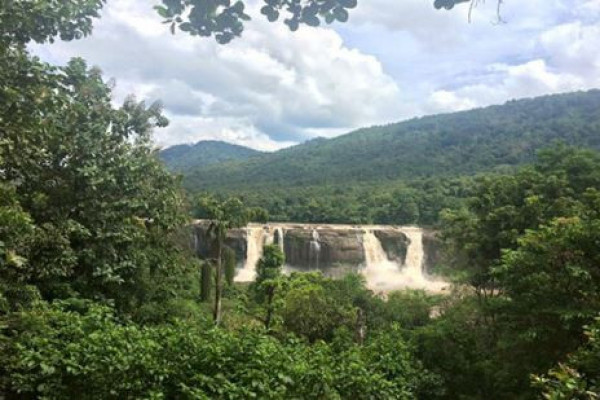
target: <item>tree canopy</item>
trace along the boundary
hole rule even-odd
[[[151,138],[152,128],[168,124],[158,103],[149,106],[130,97],[119,107],[112,106],[112,86],[104,81],[98,69],[88,67],[83,59],[74,59],[62,67],[54,67],[28,54],[23,45],[30,40],[45,40],[55,36],[71,39],[90,31],[90,20],[81,16],[98,12],[91,2],[50,4],[44,1],[34,8],[29,2],[4,2],[1,17],[5,29],[2,39],[7,43],[0,52],[0,185],[3,192],[1,218],[6,224],[0,228],[0,250],[6,257],[0,275],[11,307],[16,307],[27,299],[20,298],[27,287],[35,287],[45,299],[79,296],[114,301],[120,309],[136,312],[140,303],[154,296],[168,296],[159,285],[146,286],[151,279],[161,276],[161,282],[167,282],[164,273],[175,263],[185,269],[170,239],[187,218],[179,180],[167,172],[158,159]],[[8,13],[24,13],[18,24],[10,18]]]
[[[66,2],[41,2],[34,0],[5,0],[0,8],[0,27],[3,40],[14,40],[24,43],[31,41],[39,42],[54,41],[57,36],[63,40],[79,39],[90,34],[92,30],[93,19],[98,18],[101,9],[108,0],[78,0]],[[243,33],[245,23],[251,19],[246,10],[246,2],[241,0],[234,1],[228,0],[162,0],[161,4],[155,5],[154,8],[165,24],[169,24],[171,32],[175,33],[176,29],[193,36],[212,37],[220,44],[226,44]],[[264,0],[260,12],[268,21],[273,22],[283,19],[283,23],[294,32],[302,25],[315,27],[324,23],[345,22],[349,20],[350,11],[358,6],[358,0]],[[457,4],[467,2],[477,3],[479,0],[434,0],[434,8],[450,10]]]
[[[246,12],[246,3],[241,0],[233,2],[229,0],[210,0],[200,1],[178,0],[163,0],[163,4],[155,7],[160,16],[164,18],[164,22],[170,24],[172,33],[177,28],[194,36],[214,36],[218,43],[225,44],[242,34],[245,22],[250,20],[250,16]],[[351,11],[360,5],[358,0],[262,0],[263,5],[260,10],[261,14],[265,16],[270,23],[283,19],[283,23],[292,31],[296,31],[302,25],[314,27],[324,24],[348,21]],[[456,4],[469,2],[473,5],[477,4],[480,0],[435,0],[433,4],[436,9],[452,10]],[[401,12],[400,4],[397,12]]]
[[[427,331],[423,340],[441,340],[440,348],[447,346],[449,353],[460,352],[463,358],[440,364],[441,375],[450,376],[449,391],[454,394],[470,392],[470,398],[533,398],[529,374],[542,374],[585,344],[584,327],[595,322],[600,305],[600,276],[598,266],[598,240],[600,173],[600,155],[596,152],[557,146],[540,153],[536,163],[513,174],[481,177],[477,182],[465,208],[445,213],[443,225],[448,265],[455,268],[457,281],[471,288],[476,293],[475,297],[466,296],[457,302],[440,323],[437,332]],[[432,363],[444,358],[443,354],[430,351],[435,347],[429,341],[423,348]],[[589,361],[598,363],[598,354]]]

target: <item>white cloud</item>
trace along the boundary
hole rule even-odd
[[[579,77],[566,73],[558,73],[551,71],[544,60],[535,60],[524,64],[512,66],[504,65],[497,65],[493,67],[502,78],[494,84],[481,84],[464,86],[454,91],[436,91],[430,97],[426,106],[429,112],[439,112],[458,111],[481,106],[501,103],[510,99],[538,96],[553,93],[565,92],[585,89],[587,85]]]
[[[217,45],[213,39],[193,38],[181,33],[172,36],[146,3],[134,0],[109,2],[91,38],[81,41],[34,48],[45,58],[64,63],[71,56],[81,55],[103,69],[107,75],[117,78],[117,85],[138,92],[138,98],[161,99],[172,121],[171,126],[155,136],[160,145],[167,145],[209,137],[234,140],[260,148],[275,148],[310,138],[314,130],[326,133],[395,120],[402,112],[398,84],[387,75],[376,58],[345,46],[339,34],[332,30],[304,28],[293,34],[283,25],[269,23],[259,16],[249,23],[243,37],[226,46]],[[124,91],[118,88],[117,95],[122,96]]]
[[[257,13],[258,0],[251,0],[253,17],[242,37],[225,46],[218,46],[212,39],[192,38],[180,33],[172,36],[147,3],[141,0],[114,0],[109,2],[91,38],[82,41],[35,47],[35,51],[52,62],[62,63],[72,56],[81,55],[117,79],[117,98],[132,92],[147,100],[162,99],[172,123],[170,127],[155,133],[159,144],[164,145],[208,139],[221,139],[261,149],[275,149],[317,136],[335,136],[355,128],[394,121],[417,115],[458,110],[502,102],[512,99],[600,86],[600,0],[505,0],[502,14],[507,24],[495,24],[495,1],[490,1],[474,10],[472,24],[467,21],[467,7],[460,6],[449,12],[433,10],[433,0],[361,0],[346,24],[333,24],[332,28],[303,28],[293,34],[281,23],[269,23]]]
[[[478,106],[500,103],[512,98],[531,97],[547,94],[590,89],[600,87],[600,54],[597,50],[600,39],[600,26],[596,24],[585,25],[580,20],[551,27],[536,36],[536,46],[541,57],[519,64],[496,64],[488,66],[488,74],[493,77],[490,82],[462,86],[451,91],[441,90],[431,94],[426,106],[428,111],[454,111],[464,109],[466,104]]]
[[[221,118],[189,116],[181,116],[171,117],[171,123],[169,128],[157,131],[155,135],[157,143],[163,147],[176,143],[194,143],[201,140],[220,140],[245,146],[265,151],[272,151],[291,146],[296,142],[288,141],[276,141],[254,127],[251,121],[235,118],[219,117]]]
[[[596,24],[592,25],[585,25],[579,21],[557,26],[543,33],[540,37],[540,43],[552,64],[560,70],[572,72],[596,81],[600,72],[600,52],[598,51],[600,47],[600,25]]]
[[[468,98],[462,98],[456,93],[444,90],[440,90],[431,94],[429,110],[434,113],[438,112],[459,111],[470,109],[476,107],[477,105],[474,101]]]
[[[593,21],[597,20],[600,15],[600,0],[589,0],[585,1],[579,2],[574,6],[574,14],[580,19],[588,21]]]

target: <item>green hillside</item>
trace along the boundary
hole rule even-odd
[[[233,160],[244,160],[263,153],[256,150],[241,146],[219,141],[201,141],[192,145],[186,144],[173,146],[165,149],[160,152],[160,157],[165,163],[170,170],[183,172],[188,170],[213,164]]]
[[[507,102],[503,105],[456,113],[424,117],[385,126],[366,128],[332,139],[315,139],[303,144],[273,153],[266,153],[246,160],[221,163],[193,169],[184,174],[184,184],[190,192],[208,191],[215,194],[240,196],[248,205],[264,207],[269,211],[272,220],[341,223],[371,223],[404,224],[416,223],[429,226],[438,224],[441,209],[458,207],[469,194],[475,175],[483,173],[500,173],[512,171],[519,165],[532,163],[538,150],[560,142],[586,148],[600,148],[600,90],[595,90]]]
[[[557,140],[573,145],[600,148],[600,90],[548,96],[509,102],[503,105],[462,112],[424,117],[393,124],[362,129],[333,139],[318,139],[290,148],[240,162],[232,162],[193,169],[186,175],[186,187],[193,191],[203,189],[216,190],[262,186],[291,187],[363,181],[408,180],[422,177],[467,175],[531,162],[537,150]]]

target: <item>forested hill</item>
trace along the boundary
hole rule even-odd
[[[233,160],[244,160],[250,157],[263,154],[256,150],[249,148],[220,141],[201,141],[193,145],[186,144],[173,146],[163,150],[160,153],[160,158],[164,161],[168,168],[174,171],[184,171],[221,162]]]
[[[530,162],[538,150],[558,140],[575,145],[600,149],[600,89],[591,91],[547,96],[531,99],[511,101],[503,105],[461,112],[423,117],[389,125],[361,129],[333,139],[319,139],[273,153],[267,153],[247,160],[215,164],[189,170],[184,184],[192,191],[203,189],[240,189],[261,186],[278,187],[316,185],[350,182],[408,179],[436,176],[453,176],[477,173]]]

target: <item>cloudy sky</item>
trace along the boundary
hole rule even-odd
[[[471,24],[467,18],[467,6],[457,7],[450,12],[433,10],[433,0],[360,0],[348,23],[319,28],[304,27],[292,34],[282,23],[268,23],[257,11],[260,0],[249,0],[253,20],[248,23],[242,37],[223,47],[211,39],[193,38],[181,33],[172,36],[152,9],[152,0],[109,0],[91,37],[80,41],[33,47],[33,51],[49,62],[63,65],[70,57],[81,56],[102,69],[107,77],[116,79],[115,101],[121,101],[129,92],[148,101],[161,100],[172,123],[154,134],[161,147],[213,138],[264,150],[280,149],[318,136],[332,137],[360,127],[397,121],[421,115],[467,109],[524,97],[600,87],[600,0],[506,0],[502,13],[505,24],[496,24],[494,0],[489,0],[474,10]]]

